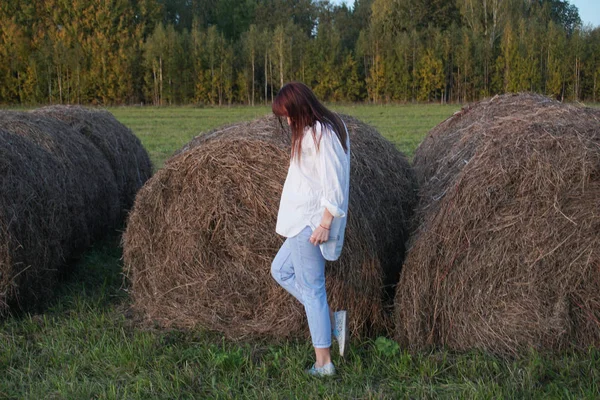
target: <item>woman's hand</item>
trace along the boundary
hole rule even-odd
[[[325,229],[325,228],[319,225],[313,232],[309,240],[312,244],[316,246],[325,242],[329,239],[329,230]]]

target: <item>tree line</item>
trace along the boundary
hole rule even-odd
[[[195,103],[219,105],[238,103],[249,104],[269,103],[285,81],[300,80],[311,86],[320,98],[329,101],[408,102],[468,102],[502,92],[532,91],[569,101],[597,101],[600,97],[600,28],[583,26],[576,7],[563,0],[357,0],[353,8],[314,0],[3,0],[0,4],[0,104],[76,103],[109,105],[142,103],[158,105]]]

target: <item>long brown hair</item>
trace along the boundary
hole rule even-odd
[[[289,117],[291,121],[292,141],[291,159],[295,158],[300,159],[302,138],[306,127],[311,127],[313,138],[318,149],[320,141],[320,137],[317,141],[316,135],[315,126],[317,121],[321,123],[325,129],[326,125],[334,131],[345,151],[347,152],[347,148],[346,141],[347,135],[345,127],[339,116],[326,108],[317,98],[310,88],[300,82],[291,82],[284,85],[280,90],[274,100],[272,106],[272,110],[275,115],[279,117]]]

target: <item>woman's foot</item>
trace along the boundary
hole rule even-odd
[[[317,377],[333,376],[336,372],[333,363],[329,363],[324,365],[320,367],[316,367],[316,363],[309,369],[306,371],[309,375]]]
[[[333,335],[338,343],[340,356],[344,358],[345,345],[347,341],[348,336],[347,323],[347,311],[344,310],[333,313]]]

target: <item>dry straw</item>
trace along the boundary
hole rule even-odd
[[[89,111],[76,107],[51,107],[39,112],[0,111],[0,315],[4,315],[13,309],[27,308],[42,304],[51,292],[58,274],[65,272],[69,260],[77,256],[96,239],[114,230],[121,222],[125,214],[124,206],[132,202],[134,191],[142,185],[150,172],[148,157],[138,140],[132,137],[131,133],[106,112]]]
[[[33,113],[45,115],[58,119],[68,124],[87,138],[101,151],[108,161],[112,169],[119,193],[121,212],[123,218],[133,204],[137,192],[152,174],[152,166],[148,155],[138,138],[125,126],[118,121],[110,112],[100,109],[85,108],[80,106],[58,105],[40,108]]]
[[[104,157],[91,142],[59,121],[30,113],[3,111],[0,115],[0,127],[4,130],[3,163],[6,171],[2,175],[2,208],[5,239],[2,243],[8,243],[9,262],[2,260],[2,281],[9,284],[10,290],[0,289],[7,296],[1,300],[2,304],[35,304],[39,295],[49,292],[52,286],[46,279],[49,271],[57,272],[65,262],[89,245],[93,239],[106,233],[115,226],[119,209],[117,189],[110,166]]]
[[[41,115],[25,112],[1,111],[0,116],[0,127],[14,134],[20,135],[52,155],[62,166],[62,172],[54,177],[65,191],[70,212],[71,228],[63,247],[71,249],[66,253],[71,254],[74,249],[81,249],[90,244],[93,239],[106,233],[115,226],[119,210],[118,193],[111,167],[104,156],[89,140],[60,121]]]
[[[597,111],[587,108],[564,105],[541,96],[524,94],[500,96],[466,107],[431,131],[416,152],[414,166],[421,188],[420,205],[417,213],[420,227],[411,244],[396,295],[397,338],[415,350],[433,345],[462,350],[478,348],[501,354],[515,355],[531,347],[541,349],[561,349],[574,343],[582,347],[600,345],[600,116]]]
[[[65,174],[65,167],[49,152],[24,137],[0,129],[0,315],[7,313],[10,302],[25,301],[46,296],[56,276],[56,267],[64,260],[63,243],[66,233],[70,228],[70,217],[66,193],[61,187],[62,183],[54,178]]]
[[[275,117],[267,117],[257,120],[223,127],[196,138],[168,161],[138,194],[124,237],[125,269],[131,281],[134,308],[147,319],[163,326],[202,327],[221,332],[230,338],[283,338],[305,336],[307,331],[303,310],[298,302],[276,284],[270,275],[270,263],[284,240],[274,232],[279,200],[289,161],[289,132]],[[389,330],[391,320],[384,286],[397,282],[407,236],[407,225],[416,197],[414,177],[407,160],[374,129],[349,117],[343,117],[349,127],[352,145],[350,205],[345,247],[341,259],[327,265],[327,288],[332,309],[349,308],[351,332],[356,336]]]

